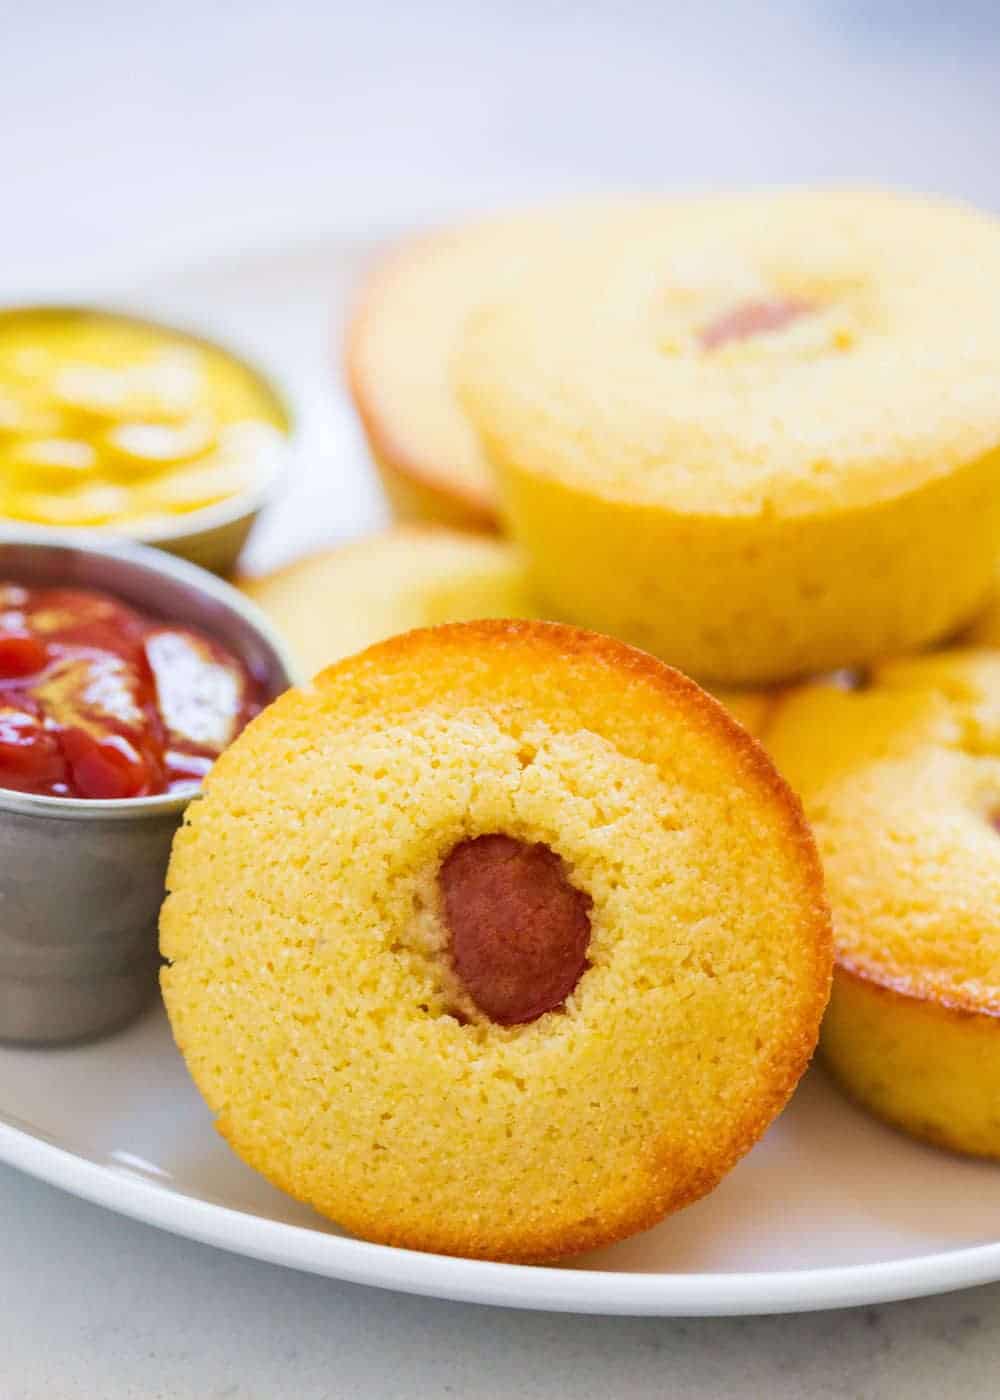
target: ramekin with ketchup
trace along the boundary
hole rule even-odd
[[[48,1044],[95,1035],[128,1021],[153,994],[157,964],[156,925],[170,844],[183,812],[213,760],[258,710],[288,686],[292,666],[267,622],[240,593],[193,565],[142,545],[81,543],[46,532],[0,529],[0,1039]]]

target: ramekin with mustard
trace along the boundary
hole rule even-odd
[[[288,411],[277,389],[250,365],[220,346],[155,322],[95,309],[49,306],[0,310],[0,517],[60,529],[97,528],[156,544],[221,571],[231,566],[263,501],[285,462],[290,424]]]

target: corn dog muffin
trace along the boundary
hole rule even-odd
[[[405,1247],[508,1260],[556,1258],[619,1238],[704,1195],[757,1139],[787,1099],[809,1059],[828,992],[832,946],[818,860],[798,804],[756,743],[694,684],[648,656],[594,634],[539,622],[479,622],[412,632],[345,660],[268,708],[218,761],[174,846],[162,919],[163,991],[177,1042],[228,1143],[267,1178],[359,1235]]]
[[[472,533],[424,526],[400,525],[331,550],[310,555],[268,574],[238,579],[236,585],[270,616],[298,663],[300,675],[309,676],[346,655],[406,630],[443,623],[493,618],[536,618],[541,614],[529,588],[527,572],[519,550],[508,542]],[[776,697],[768,690],[716,690],[712,692],[737,720],[754,735],[761,733]]]
[[[542,208],[481,221],[409,240],[375,268],[363,289],[346,337],[346,379],[391,505],[399,518],[490,531],[498,529],[496,486],[480,444],[456,396],[452,363],[470,314],[519,280],[529,262],[629,209],[636,201],[609,199]]]
[[[781,704],[768,733],[769,752],[803,800],[823,858],[834,919],[836,962],[833,992],[821,1038],[826,1061],[849,1093],[878,1116],[918,1137],[971,1155],[1000,1156],[1000,654],[971,648],[887,663],[874,671],[867,689],[855,693],[824,685],[804,688]]]
[[[543,607],[625,638],[712,682],[753,685],[870,661],[945,636],[971,616],[989,592],[1000,518],[1000,224],[967,208],[888,194],[829,192],[710,198],[654,208],[623,237],[604,233],[531,266],[514,292],[471,322],[457,366],[465,406],[496,469],[510,528],[525,548]]]

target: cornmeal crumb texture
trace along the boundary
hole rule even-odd
[[[828,686],[807,687],[781,705],[768,735],[769,752],[794,788],[801,794],[821,851],[834,918],[837,965],[830,1008],[823,1030],[824,1055],[850,1092],[873,1111],[917,1136],[965,1152],[1000,1157],[1000,731],[1000,654],[969,649],[886,663],[873,672],[868,688],[855,693]]]
[[[340,663],[270,707],[217,763],[175,844],[161,926],[164,994],[177,1041],[223,1135],[249,1164],[358,1235],[399,1245],[486,1258],[554,1258],[618,1238],[705,1194],[752,1144],[785,1102],[809,1058],[828,991],[832,947],[817,858],[797,803],[756,744],[702,691],[666,666],[610,640],[552,624],[485,622],[410,633]],[[458,842],[492,832],[547,846],[564,861],[567,878],[591,900],[588,966],[564,1006],[524,1025],[496,1026],[467,999],[449,966],[437,884],[441,862]]]
[[[464,404],[497,473],[508,526],[529,554],[534,584],[546,608],[642,645],[691,673],[726,684],[755,684],[872,660],[943,635],[969,617],[987,596],[1000,523],[1000,497],[994,488],[1000,441],[1000,224],[964,207],[888,194],[828,192],[775,194],[661,203],[530,264],[511,291],[471,320],[455,365]],[[759,328],[717,343],[712,330],[725,323]],[[781,305],[799,308],[793,317],[773,313]]]

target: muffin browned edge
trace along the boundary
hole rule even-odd
[[[492,533],[500,531],[497,500],[492,494],[475,490],[446,476],[435,462],[400,440],[399,436],[385,423],[379,411],[372,386],[360,367],[359,347],[385,287],[409,261],[425,257],[435,246],[443,245],[456,236],[455,230],[440,230],[408,240],[387,253],[376,264],[359,291],[343,339],[341,354],[346,384],[372,450],[373,458],[391,501],[404,519],[423,517],[460,528]]]

